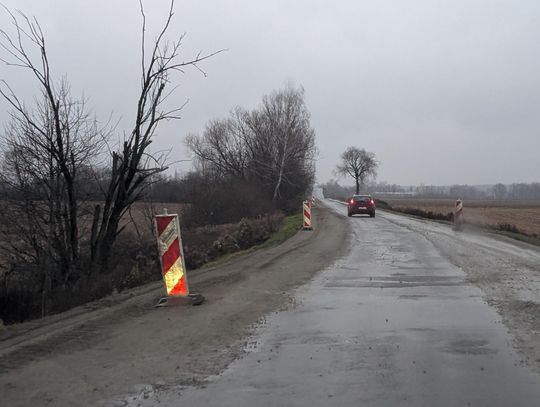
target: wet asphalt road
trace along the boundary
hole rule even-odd
[[[204,388],[187,389],[180,394],[162,394],[160,405],[183,406],[416,406],[540,406],[540,376],[520,363],[520,358],[511,347],[512,339],[494,309],[484,303],[481,291],[466,281],[465,273],[442,257],[431,243],[418,234],[391,222],[380,212],[376,218],[351,217],[351,246],[347,255],[297,292],[297,306],[269,317],[260,329],[255,343],[246,356],[232,364],[224,374],[214,379]],[[344,215],[346,208],[336,203],[327,203]]]

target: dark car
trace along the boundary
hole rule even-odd
[[[375,213],[376,207],[375,202],[370,195],[355,195],[348,199],[348,216],[350,217],[355,214],[368,214],[372,217],[375,217]]]

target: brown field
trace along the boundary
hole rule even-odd
[[[169,214],[179,214],[181,216],[185,210],[186,205],[178,203],[154,203],[150,204],[146,202],[137,202],[132,205],[130,210],[125,214],[120,225],[126,225],[126,230],[132,232],[138,233],[143,236],[151,235],[151,229],[153,226],[153,214],[162,214],[165,207]]]
[[[152,231],[153,225],[153,214],[162,214],[165,207],[169,214],[178,214],[182,215],[185,210],[186,205],[177,203],[157,203],[137,202],[132,205],[130,210],[125,213],[120,223],[120,227],[124,228],[125,232],[141,239],[154,239]],[[93,208],[96,202],[88,202],[81,205],[80,210],[79,231],[82,241],[88,241],[91,227]],[[0,267],[2,262],[6,260],[8,253],[4,250],[0,250]],[[0,239],[7,239],[6,235],[0,235]],[[0,201],[0,205],[7,205],[5,201]],[[0,276],[1,274],[1,266],[0,268]]]
[[[540,201],[468,201],[464,200],[464,217],[466,222],[483,226],[493,227],[497,228],[500,224],[508,224],[513,225],[524,233],[531,235],[540,235]],[[455,201],[451,200],[437,199],[392,198],[386,200],[394,209],[413,208],[440,213],[447,213],[453,211]]]

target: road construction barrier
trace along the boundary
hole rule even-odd
[[[189,295],[189,291],[181,238],[178,215],[174,214],[167,214],[165,209],[164,214],[155,216],[155,227],[160,258],[162,274],[164,281],[167,294],[168,297],[184,297]]]
[[[463,202],[460,198],[456,200],[455,204],[454,221],[454,225],[457,230],[461,229],[463,224]]]
[[[311,204],[309,200],[307,200],[303,202],[303,229],[306,230],[312,230],[311,211]]]

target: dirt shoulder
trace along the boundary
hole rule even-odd
[[[251,328],[267,314],[290,305],[292,290],[310,279],[345,252],[348,233],[346,220],[324,207],[314,208],[314,231],[298,233],[281,245],[251,253],[223,264],[190,273],[190,285],[193,290],[204,294],[208,302],[198,307],[182,306],[163,308],[152,307],[163,292],[160,284],[152,284],[43,320],[6,328],[0,334],[0,390],[3,405],[13,406],[48,405],[125,405],[150,391],[203,382],[208,376],[219,373],[244,351]]]

